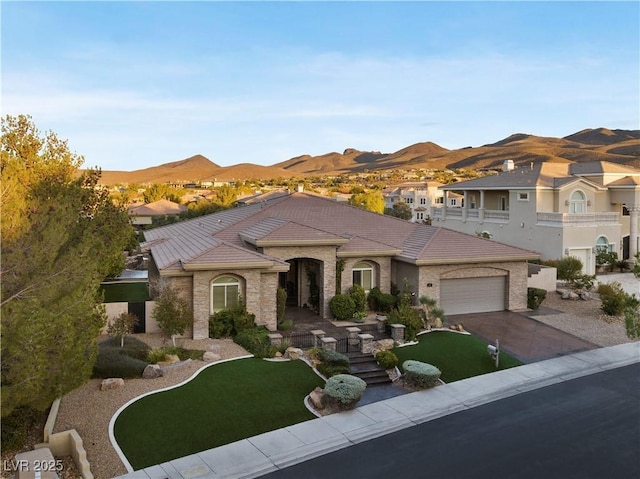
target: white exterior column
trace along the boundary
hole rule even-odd
[[[468,212],[468,192],[464,190],[463,195],[464,193],[464,198],[463,200],[464,204],[462,210],[462,221],[466,223]]]
[[[482,224],[484,220],[485,206],[484,207],[485,194],[484,190],[480,190],[480,194],[479,215],[479,222]]]
[[[634,259],[634,258],[638,251],[638,215],[640,211],[640,205],[632,205],[627,207],[630,215],[630,224],[629,247],[629,251],[630,259]]]

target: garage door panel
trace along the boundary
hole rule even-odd
[[[481,312],[501,311],[505,309],[506,289],[506,276],[496,276],[494,277],[447,279],[441,280],[440,291],[440,306],[444,311],[446,315],[463,314]]]

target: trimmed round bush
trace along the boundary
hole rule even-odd
[[[366,388],[366,382],[358,377],[346,374],[339,374],[329,378],[325,385],[324,392],[324,396],[340,408],[345,409],[353,409],[357,403],[361,398],[363,393]]]
[[[430,364],[413,360],[407,360],[401,365],[405,373],[405,380],[412,385],[419,388],[429,388],[437,385],[441,374],[441,371],[436,367]]]
[[[98,344],[98,356],[94,365],[92,378],[107,378],[111,377],[130,378],[141,377],[143,371],[149,363],[147,357],[151,349],[147,344],[133,337],[127,336],[124,342],[124,347],[120,347],[120,338],[113,337],[103,341]]]
[[[375,358],[378,363],[382,368],[387,369],[391,369],[396,367],[398,363],[398,358],[392,351],[388,350],[383,350],[376,353]]]
[[[333,316],[338,320],[350,320],[356,310],[355,302],[353,300],[349,295],[343,294],[336,294],[330,301],[330,311]]]

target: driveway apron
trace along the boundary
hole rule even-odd
[[[492,344],[498,339],[500,343],[500,348],[525,363],[530,363],[597,348],[599,347],[595,344],[572,335],[528,317],[523,313],[507,311],[480,313],[447,316],[447,321],[451,324],[463,324],[464,329]]]

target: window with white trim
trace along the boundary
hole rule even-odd
[[[367,293],[375,286],[374,281],[374,269],[372,265],[366,262],[358,262],[353,268],[353,285],[357,284],[363,287],[363,288]]]
[[[230,276],[222,276],[212,281],[211,304],[211,311],[214,313],[226,309],[232,308],[238,304],[240,295],[240,282],[237,278]]]
[[[444,204],[444,197],[442,196],[435,198],[435,204]]]
[[[421,199],[420,197],[420,204],[422,205],[426,205],[426,198],[422,197]]]
[[[585,194],[581,191],[577,190],[571,194],[569,202],[569,213],[586,213],[586,209],[587,203]]]
[[[517,195],[517,200],[520,201],[529,201],[529,192],[518,192]]]
[[[610,244],[608,238],[605,236],[601,236],[597,238],[596,245],[596,252],[612,252],[613,250],[613,244]]]

